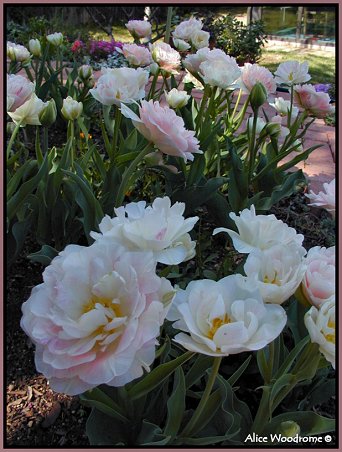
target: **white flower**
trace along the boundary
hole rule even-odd
[[[190,282],[186,289],[178,291],[166,319],[173,321],[177,320],[173,326],[183,331],[175,336],[174,341],[180,344],[188,350],[212,356],[226,356],[232,354],[261,349],[271,342],[280,334],[286,323],[287,317],[282,307],[278,305],[265,304],[259,292],[255,287],[254,282],[238,274],[225,277],[217,282],[210,280],[199,280]]]
[[[129,203],[124,207],[115,208],[116,217],[112,218],[106,215],[99,225],[100,233],[92,232],[90,236],[96,240],[108,242],[114,241],[121,244],[130,250],[145,250],[152,251],[156,260],[161,263],[169,265],[177,264],[190,259],[195,255],[195,242],[191,240],[190,235],[187,233],[192,230],[195,224],[198,220],[198,216],[185,219],[183,215],[185,208],[185,204],[177,202],[171,206],[171,200],[167,197],[162,198],[156,198],[151,206],[146,207],[146,202],[142,201]]]
[[[230,236],[237,251],[241,253],[249,253],[257,249],[264,250],[278,244],[288,245],[294,243],[301,246],[304,239],[303,234],[297,234],[296,230],[275,217],[273,214],[269,215],[256,215],[254,204],[248,209],[244,209],[239,216],[232,212],[229,215],[236,224],[239,233],[226,228],[216,228],[213,233],[214,235],[220,232],[227,232]]]
[[[102,75],[100,76],[94,89],[90,89],[90,92],[94,98],[104,105],[112,105],[114,104],[120,106],[122,102],[130,104],[135,101],[140,100],[145,96],[145,89],[149,75],[147,71],[141,68],[136,69],[123,67],[110,69],[102,68]]]
[[[29,49],[32,55],[35,57],[39,58],[41,55],[41,44],[39,40],[40,39],[33,39],[29,40]]]
[[[7,42],[7,55],[10,59],[11,61],[16,62],[24,62],[29,60],[31,56],[29,50],[24,46],[10,42]]]
[[[309,250],[305,260],[305,263],[307,267],[302,283],[303,293],[311,304],[318,307],[330,300],[335,298],[335,275],[336,271],[335,264],[335,246],[328,248],[316,246]]]
[[[304,319],[305,324],[310,334],[311,342],[319,344],[319,350],[332,365],[335,370],[335,337],[336,333],[335,324],[335,301],[333,300],[325,303],[318,309],[316,307],[312,306],[309,311],[305,314]]]
[[[176,109],[176,108],[180,108],[186,105],[190,97],[186,92],[186,91],[179,90],[175,88],[174,88],[169,92],[164,94],[167,102],[169,106]]]
[[[184,63],[185,68],[195,76],[200,76],[204,83],[214,87],[216,86],[222,89],[233,89],[237,86],[236,81],[240,77],[241,71],[234,58],[229,56],[219,49],[210,50],[208,47],[197,50],[196,54],[190,55],[185,58]]]
[[[176,27],[172,34],[173,38],[180,39],[184,41],[189,42],[195,33],[201,30],[203,25],[201,20],[191,17],[190,19],[182,22],[177,26]]]
[[[210,35],[210,33],[203,30],[199,30],[194,33],[191,37],[191,44],[197,49],[208,47],[209,43]]]
[[[63,106],[61,110],[61,112],[66,120],[74,120],[78,118],[81,114],[83,110],[83,104],[82,102],[78,102],[75,100],[70,96],[67,97],[67,98],[63,100]]]
[[[335,217],[335,208],[336,203],[335,188],[335,178],[329,183],[324,183],[323,185],[324,191],[320,191],[317,195],[312,191],[305,195],[312,201],[309,204],[309,205],[323,208],[330,212],[333,217]]]
[[[38,117],[40,112],[49,104],[43,101],[37,97],[35,93],[33,93],[30,98],[13,112],[8,112],[9,116],[11,117],[15,124],[17,124],[20,122],[22,127],[26,125],[41,125]]]
[[[283,117],[288,116],[290,110],[291,104],[292,103],[288,100],[284,100],[284,98],[280,97],[274,99],[274,103],[269,103],[269,105],[276,109],[279,115]],[[292,108],[291,120],[295,119],[297,116],[299,111],[298,107],[294,106]]]
[[[55,33],[47,35],[46,38],[49,43],[57,47],[61,45],[63,41],[63,34],[59,32],[55,32]]]
[[[130,253],[116,243],[96,244],[88,247],[70,245],[53,260],[43,273],[44,282],[34,288],[29,299],[22,306],[23,315],[20,325],[36,345],[35,362],[37,370],[46,376],[52,389],[56,391],[72,395],[78,394],[102,384],[113,386],[122,386],[143,374],[143,369],[149,372],[149,367],[154,360],[156,340],[170,303],[174,294],[171,284],[166,280],[157,276],[155,272],[156,263],[151,253]]]
[[[275,80],[277,84],[283,84],[288,86],[292,86],[296,84],[304,83],[311,79],[311,77],[308,73],[309,66],[307,61],[302,63],[295,61],[287,61],[280,64],[274,74],[275,76]]]
[[[244,270],[247,277],[255,280],[256,287],[258,287],[265,302],[270,303],[280,304],[289,299],[290,296],[294,294],[301,282],[306,268],[303,262],[303,257],[306,252],[304,248],[294,244],[288,245],[277,244],[263,251],[256,250],[249,254],[246,262],[244,266]]]

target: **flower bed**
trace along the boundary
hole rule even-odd
[[[220,49],[208,49],[209,33],[202,30],[202,21],[192,18],[173,29],[173,47],[163,41],[142,46],[141,39],[149,40],[151,29],[147,21],[130,21],[127,26],[136,43],[120,47],[126,67],[104,68],[95,83],[92,66],[76,64],[65,82],[63,76],[62,33],[56,33],[30,45],[30,50],[9,42],[10,74],[7,78],[7,103],[9,139],[7,145],[8,194],[7,212],[9,260],[14,262],[28,237],[35,248],[28,258],[45,266],[42,283],[36,285],[23,305],[20,325],[35,346],[35,366],[48,380],[53,392],[79,397],[92,410],[86,426],[91,445],[241,445],[254,443],[250,434],[266,435],[270,445],[275,434],[280,443],[299,435],[303,438],[334,431],[334,420],[313,412],[308,394],[318,397],[323,384],[331,386],[335,359],[335,247],[319,244],[304,248],[304,235],[270,212],[272,207],[301,191],[307,184],[302,171],[288,172],[318,147],[303,148],[302,141],[314,118],[324,118],[333,111],[328,93],[317,91],[309,82],[309,65],[292,61],[280,64],[275,74],[256,64],[239,65]],[[330,182],[319,195],[308,191],[308,205],[325,208],[333,220],[335,209],[335,181]],[[57,147],[49,138],[56,124],[66,130],[66,142]],[[289,88],[290,100],[269,98],[279,86]],[[256,389],[252,377],[262,389],[249,409],[250,392]],[[272,118],[261,113],[268,102],[274,110]],[[204,93],[198,103],[194,98],[194,89],[200,87]],[[100,51],[109,52],[118,43],[108,43]],[[188,74],[180,81],[178,73],[184,67]],[[15,74],[24,67],[29,79]],[[23,139],[34,143],[29,153]],[[240,109],[239,101],[243,93],[248,96]],[[246,391],[234,390],[246,381]],[[84,47],[73,43],[75,53]],[[223,251],[214,253],[220,242]]]

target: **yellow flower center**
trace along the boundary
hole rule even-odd
[[[107,298],[103,297],[99,297],[93,296],[90,300],[84,307],[83,309],[83,313],[86,313],[94,309],[95,309],[96,304],[100,304],[105,308],[111,309],[115,315],[115,317],[122,317],[121,308],[120,310],[120,305],[116,303],[113,303],[112,299]]]
[[[267,276],[269,275],[265,275],[263,281],[264,283],[275,284],[279,286],[282,284],[280,282],[278,278],[277,280],[277,273],[276,271],[274,277],[272,280]]]
[[[293,72],[290,72],[288,78],[291,82],[292,81],[294,77],[293,76]]]
[[[324,336],[327,341],[332,343],[335,344],[335,332],[330,334],[325,334],[323,333]],[[330,328],[335,330],[335,322],[331,320],[330,319],[327,325],[329,329]]]
[[[210,339],[213,339],[214,336],[217,331],[222,325],[226,324],[231,323],[231,320],[227,314],[225,314],[223,318],[217,317],[212,320],[211,328],[210,329],[207,334]]]

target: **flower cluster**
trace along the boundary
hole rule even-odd
[[[191,47],[197,50],[203,48],[208,47],[210,37],[210,33],[202,30],[203,25],[201,20],[191,17],[190,19],[182,22],[176,27],[172,34],[174,44],[177,49],[181,51],[189,49]]]
[[[156,340],[174,295],[174,290],[168,280],[156,276],[156,262],[179,263],[194,256],[194,245],[188,233],[197,221],[197,217],[183,219],[184,206],[183,202],[172,205],[168,197],[156,199],[150,208],[144,202],[132,203],[115,210],[117,216],[113,218],[105,217],[100,225],[100,234],[92,233],[96,241],[89,247],[69,245],[52,262],[43,273],[43,283],[34,288],[28,301],[24,303],[21,326],[36,345],[35,361],[37,369],[47,377],[53,390],[73,395],[81,393],[98,385],[121,386],[142,375],[154,361]]]

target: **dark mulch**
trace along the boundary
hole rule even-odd
[[[20,327],[21,305],[28,297],[33,286],[42,282],[42,265],[28,261],[25,257],[29,253],[37,250],[37,246],[29,242],[21,255],[11,267],[8,273],[6,320],[6,373],[7,397],[6,420],[6,446],[35,446],[48,447],[85,446],[89,444],[85,432],[85,423],[90,410],[81,405],[78,398],[55,393],[50,389],[45,378],[36,372],[34,364],[34,348]],[[315,210],[307,207],[303,194],[292,197],[280,203],[271,210],[274,214],[301,233],[305,234],[305,240],[304,244],[307,249],[315,245],[330,246],[334,245],[335,235],[334,225],[325,211],[319,209]],[[333,416],[335,409],[334,400],[330,400],[321,410],[321,414]]]

